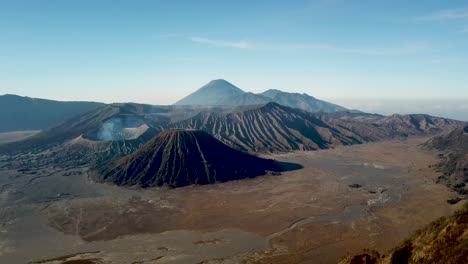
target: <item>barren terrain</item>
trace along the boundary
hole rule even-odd
[[[304,169],[273,175],[212,185],[186,187],[177,189],[155,188],[145,190],[94,183],[87,178],[88,165],[77,162],[69,167],[62,167],[58,164],[38,162],[38,156],[26,155],[11,158],[6,156],[0,157],[0,263],[20,263],[42,261],[38,263],[62,263],[66,260],[85,259],[107,263],[279,263],[335,263],[346,254],[359,252],[364,248],[372,248],[383,252],[399,242],[412,232],[440,216],[451,214],[456,207],[445,202],[456,194],[445,186],[434,183],[438,175],[428,166],[437,163],[437,153],[422,149],[419,145],[427,139],[414,138],[404,141],[382,142],[309,152],[268,155],[264,157],[302,164]]]
[[[41,131],[32,130],[34,131],[24,131],[6,132],[0,133],[0,144],[9,143],[19,141],[27,138],[28,137],[32,136],[40,132]]]

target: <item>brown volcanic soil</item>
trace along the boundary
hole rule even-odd
[[[366,247],[385,252],[415,230],[442,215],[450,215],[454,208],[445,201],[453,194],[445,187],[435,183],[437,175],[427,166],[437,160],[432,152],[424,152],[417,146],[425,140],[413,140],[408,142],[392,142],[369,144],[324,151],[275,155],[269,156],[280,160],[298,162],[306,166],[302,170],[287,172],[280,176],[268,176],[219,184],[170,189],[159,188],[144,190],[129,189],[87,182],[84,189],[95,194],[52,202],[40,213],[56,231],[42,231],[44,227],[35,227],[36,232],[43,232],[52,238],[47,241],[64,241],[61,234],[77,235],[88,242],[71,247],[68,242],[61,245],[54,244],[55,251],[51,252],[49,243],[43,251],[38,244],[26,239],[26,245],[35,245],[36,250],[22,248],[14,243],[6,245],[31,254],[39,250],[33,259],[42,259],[79,252],[102,251],[91,257],[104,259],[115,263],[127,263],[164,256],[167,263],[196,263],[204,260],[219,259],[211,263],[222,263],[219,258],[236,263],[242,261],[249,263],[335,263],[347,253],[357,253]],[[57,177],[44,178],[44,185],[58,184]],[[225,241],[222,243],[199,243],[199,241]],[[170,248],[168,251],[155,250],[160,247]],[[360,184],[361,188],[351,188],[352,184]],[[17,190],[26,192],[32,189],[25,188]],[[37,216],[30,221],[37,222]],[[39,188],[40,184],[29,187]]]
[[[112,162],[99,165],[93,175],[94,179],[104,182],[110,182],[120,185],[136,185],[147,187],[168,185],[172,187],[181,187],[193,184],[206,184],[243,179],[263,175],[270,171],[276,172],[302,168],[302,166],[292,163],[288,164],[260,158],[228,147],[207,133],[202,131],[176,129],[163,131],[135,152],[128,156]]]
[[[0,263],[24,263],[84,252],[97,252],[74,257],[85,259],[101,259],[105,263],[129,263],[141,261],[151,263],[238,263],[335,263],[348,253],[359,253],[365,247],[385,252],[417,229],[443,215],[450,215],[455,207],[445,202],[454,193],[447,188],[434,182],[438,175],[428,165],[437,161],[436,153],[421,150],[419,146],[425,139],[400,142],[382,142],[314,152],[301,152],[266,156],[287,162],[297,162],[305,165],[303,170],[285,172],[280,176],[267,176],[218,184],[169,189],[165,188],[140,189],[93,183],[87,180],[86,167],[61,167],[57,164],[28,166],[28,161],[38,158],[34,155],[25,155],[11,160],[6,157],[0,158],[0,219],[1,223],[0,242]],[[23,171],[26,166],[31,169]]]

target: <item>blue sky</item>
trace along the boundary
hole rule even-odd
[[[248,91],[259,92],[272,88],[303,93],[349,105],[360,100],[397,99],[457,100],[461,107],[468,105],[468,1],[355,1],[333,0],[301,1],[181,1],[175,0],[127,1],[81,0],[77,1],[51,0],[31,1],[15,0],[0,0],[0,94],[7,93],[64,100],[133,101],[157,104],[170,104],[205,84],[212,79],[223,78]]]

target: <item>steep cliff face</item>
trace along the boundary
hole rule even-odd
[[[144,187],[167,185],[173,187],[180,187],[193,184],[207,184],[235,180],[263,175],[270,171],[280,171],[300,168],[299,165],[281,163],[264,159],[230,148],[203,131],[187,130],[175,130],[163,131],[135,152],[128,156],[110,163],[98,165],[94,173],[94,177],[97,181],[110,182],[120,185],[138,185]]]

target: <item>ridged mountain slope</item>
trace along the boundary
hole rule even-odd
[[[98,181],[114,183],[118,185],[137,185],[145,187],[168,185],[172,187],[180,187],[193,184],[205,184],[235,180],[263,175],[268,171],[281,171],[287,168],[300,168],[300,165],[286,164],[281,164],[272,160],[267,160],[230,148],[203,131],[185,130],[168,130],[160,133],[138,150],[126,157],[109,163],[98,165],[93,177]]]
[[[224,143],[237,149],[254,152],[283,152],[297,150],[312,150],[329,148],[334,146],[356,144],[383,139],[389,137],[387,132],[376,127],[358,122],[353,122],[330,118],[325,115],[314,114],[301,110],[287,107],[274,103],[268,104],[244,111],[221,113],[201,113],[185,121],[180,122],[170,125],[174,128],[183,128],[203,130],[211,134]]]

